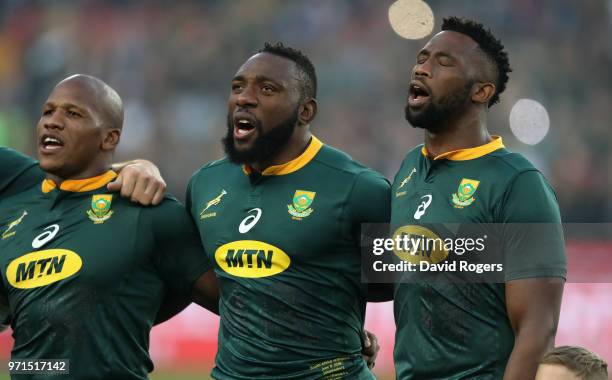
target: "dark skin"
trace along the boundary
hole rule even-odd
[[[278,150],[276,154],[259,162],[248,162],[249,166],[260,172],[270,166],[283,164],[296,158],[306,149],[312,137],[309,126],[317,114],[317,103],[315,99],[302,94],[301,87],[302,78],[299,71],[294,62],[283,57],[268,53],[258,53],[247,60],[240,68],[232,80],[232,87],[228,102],[228,112],[234,123],[234,144],[237,150],[247,150],[252,147],[259,133],[265,133],[277,127],[291,116],[296,108],[298,117],[296,126],[287,143]],[[369,367],[373,368],[379,348],[377,338],[372,334],[366,331],[363,338],[364,346],[362,353]],[[261,125],[261,131],[254,129],[248,133],[243,135],[237,132],[238,121],[244,117]]]
[[[232,80],[232,89],[228,102],[228,113],[235,119],[242,117],[253,117],[261,123],[263,133],[275,127],[290,116],[297,105],[298,108],[298,123],[287,144],[280,148],[277,154],[267,159],[263,162],[256,162],[248,163],[251,167],[260,172],[268,167],[285,163],[297,157],[306,149],[311,138],[309,125],[316,115],[317,109],[317,101],[313,98],[301,99],[299,82],[300,76],[294,63],[288,59],[267,53],[260,53],[253,56],[242,65]],[[248,136],[238,137],[234,133],[234,144],[238,150],[245,150],[251,147],[259,132],[255,129]]]
[[[539,362],[543,355],[554,347],[555,338],[559,317],[564,284],[564,280],[559,278],[537,278],[513,281],[506,283],[506,305],[508,316],[515,334],[515,345],[508,362],[503,380],[527,378],[535,378]]]
[[[78,179],[89,178],[102,174],[110,168],[112,155],[119,142],[121,131],[121,124],[117,125],[108,115],[111,111],[103,110],[108,107],[121,107],[121,103],[102,101],[95,99],[101,95],[103,85],[88,77],[82,76],[73,76],[61,82],[56,86],[43,106],[42,116],[37,125],[37,132],[39,144],[38,155],[40,166],[47,174],[47,178],[51,179],[59,186],[65,179]],[[60,141],[60,145],[46,145],[42,142],[47,136]]]
[[[89,178],[100,175],[109,169],[112,155],[120,140],[123,113],[121,102],[115,92],[96,78],[81,75],[77,75],[65,79],[56,86],[45,103],[40,121],[37,126],[40,166],[47,174],[47,178],[51,179],[58,185],[65,180]],[[211,270],[202,275],[194,284],[192,290],[194,301],[213,312],[218,313],[218,291],[215,273]],[[192,300],[180,300],[169,294],[163,302],[158,320],[165,320],[185,308]],[[135,180],[131,176],[126,178],[127,184],[132,184],[132,193],[138,191],[153,198],[155,192],[147,193],[151,180]],[[46,137],[53,137],[61,142],[60,147],[50,147],[43,143]]]
[[[418,55],[417,62],[412,71],[412,82],[423,86],[429,91],[429,97],[419,104],[409,101],[409,112],[416,116],[426,108],[429,103],[460,89],[471,82],[468,95],[459,111],[437,124],[433,133],[430,129],[425,129],[425,147],[432,157],[454,150],[474,147],[489,143],[492,139],[487,129],[486,120],[487,104],[495,92],[494,71],[477,48],[478,44],[469,37],[459,33],[450,31],[442,31],[432,38]],[[515,344],[505,370],[504,380],[535,379],[539,360],[554,344],[554,339],[558,323],[564,280],[559,278],[534,278],[507,282],[505,288],[507,314],[515,334]]]
[[[478,44],[467,36],[456,32],[444,31],[433,37],[417,55],[417,62],[412,71],[412,80],[424,85],[429,91],[429,102],[457,91],[470,80],[475,81],[470,88],[470,93],[460,112],[436,126],[436,133],[426,129],[425,138],[425,145],[427,149],[434,157],[448,151],[478,146],[490,142],[491,138],[486,125],[486,109],[488,101],[495,94],[495,87],[483,56],[477,50]],[[410,107],[410,112],[417,114],[427,107],[427,103],[421,106]]]
[[[38,153],[42,169],[48,173],[48,178],[53,179],[58,185],[65,178],[89,178],[91,174],[104,172],[109,166],[113,151],[119,140],[123,116],[122,104],[116,93],[102,82],[84,75],[75,75],[58,84],[43,106],[42,114],[37,127],[39,147]],[[156,166],[145,160],[135,160],[113,165],[112,169],[118,172],[118,177],[108,185],[108,190],[120,192],[121,196],[130,198],[134,202],[144,205],[158,205],[164,196],[166,185]],[[41,138],[46,135],[62,140],[63,147],[50,151],[42,148]],[[85,172],[75,173],[75,168],[69,157],[78,162],[84,160],[90,164]],[[95,149],[95,142],[103,135],[103,143],[99,146],[101,154],[89,157],[88,152]],[[81,139],[86,143],[74,143]],[[88,162],[93,159],[97,162]]]
[[[83,127],[91,124],[98,125],[105,119],[108,125],[121,124],[122,118],[122,110],[119,104],[113,102],[116,98],[105,98],[107,88],[102,82],[98,82],[93,78],[81,75],[76,75],[69,78],[73,85],[79,85],[81,92],[87,92],[87,87],[91,91],[95,92],[106,106],[111,108],[112,112],[100,115],[96,113],[94,118],[94,111],[101,111],[91,103],[91,99],[80,99],[86,102],[75,104],[65,101],[65,86],[69,82],[63,81],[58,85],[49,100],[45,103],[41,117],[37,127],[40,153],[45,155],[45,167],[50,170],[61,164],[62,156],[59,151],[49,152],[43,152],[40,139],[46,132],[57,137],[64,135],[64,146],[68,143],[68,150],[75,145],[71,143],[72,137],[65,136],[63,130],[68,126],[77,126],[77,130],[83,131]],[[124,197],[129,198],[134,202],[144,205],[158,205],[164,196],[166,185],[157,167],[147,160],[139,159],[113,165],[112,169],[118,173],[118,177],[107,185],[109,191],[118,191]],[[70,173],[55,175],[50,172],[49,177],[58,183],[62,182],[62,176]],[[0,294],[0,310],[8,305],[7,301]],[[9,312],[0,313],[0,318]],[[4,328],[0,324],[0,331]]]
[[[228,114],[235,119],[243,117],[258,121],[262,127],[261,132],[265,133],[276,126],[289,116],[300,99],[298,84],[299,76],[294,65],[286,59],[266,53],[260,53],[247,60],[238,71],[232,80],[232,89],[228,102]],[[298,123],[288,143],[280,149],[276,155],[262,162],[249,163],[255,170],[262,171],[268,166],[281,164],[289,161],[300,155],[306,148],[311,138],[309,124],[316,114],[316,99],[309,98],[300,104]],[[204,276],[198,280],[194,286],[193,300],[218,315],[218,284],[214,275]],[[163,323],[187,307],[192,300],[167,296],[154,324]],[[234,144],[238,150],[245,150],[250,148],[260,132],[254,129],[248,136],[235,137]]]

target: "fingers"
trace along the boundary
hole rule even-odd
[[[108,190],[112,192],[116,192],[120,190],[122,186],[122,180],[121,176],[119,176],[112,182],[108,183],[107,188]]]
[[[143,205],[149,205],[153,197],[154,193],[148,194],[146,192],[149,181],[148,177],[142,176],[138,176],[135,184],[134,189],[130,197],[131,201],[134,202],[139,203]]]
[[[378,341],[376,336],[370,332],[366,330],[364,332],[364,346],[362,354],[368,366],[368,368],[373,369],[375,365],[375,363],[380,346],[378,345]]]
[[[135,201],[144,205],[157,205],[162,201],[165,194],[166,184],[162,180],[151,177],[152,178],[145,178],[142,176],[137,183],[134,192],[131,197],[132,201]],[[141,184],[146,184],[145,190],[141,192],[141,187],[138,186]]]
[[[108,189],[112,191],[120,191],[121,196],[143,205],[157,205],[162,201],[166,190],[166,185],[157,168],[151,162],[144,160],[136,160],[122,167],[118,177],[113,183],[109,184]]]
[[[364,342],[363,344],[364,348],[369,348],[371,345],[370,337],[369,336],[369,331],[368,333],[365,329],[363,333],[363,338]]]
[[[165,194],[166,186],[167,185],[163,182],[159,183],[158,182],[157,190],[156,190],[152,201],[152,205],[157,205],[162,201]]]
[[[125,168],[119,176],[122,180],[120,195],[125,198],[131,198],[134,191],[135,185],[136,187],[137,178],[135,174],[128,169],[130,168]]]

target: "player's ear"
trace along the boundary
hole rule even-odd
[[[298,117],[299,125],[308,125],[315,118],[317,111],[317,103],[316,99],[312,98],[306,98],[301,104],[298,111]]]
[[[495,94],[496,88],[494,84],[490,82],[476,82],[472,87],[472,96],[471,98],[473,102],[480,104],[488,104],[489,101],[493,96]]]
[[[102,150],[107,151],[111,151],[115,150],[120,141],[121,130],[116,128],[109,128],[104,131],[104,138],[102,142]]]

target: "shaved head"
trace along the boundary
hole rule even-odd
[[[81,86],[92,95],[95,100],[92,105],[98,112],[101,118],[100,122],[107,128],[116,128],[121,129],[123,125],[124,113],[122,100],[116,91],[103,81],[98,78],[89,75],[77,74],[69,77],[58,83],[55,88],[69,84],[73,84]]]
[[[47,174],[55,177],[56,182],[67,179],[88,178],[99,174],[108,169],[113,154],[120,140],[123,122],[123,107],[121,99],[115,90],[101,80],[92,76],[77,74],[64,79],[54,87],[43,106],[41,117],[37,125],[37,133],[39,140],[39,165]]]

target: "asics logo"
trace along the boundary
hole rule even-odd
[[[248,213],[251,214],[244,218],[241,222],[238,229],[240,233],[246,233],[252,229],[259,220],[263,211],[259,208],[254,208],[250,210],[249,209]]]
[[[45,227],[44,232],[35,237],[32,243],[32,247],[35,249],[41,248],[43,246],[51,240],[56,236],[59,230],[59,225],[55,224]]]
[[[424,215],[432,200],[432,195],[427,194],[420,198],[422,199],[426,198],[425,199],[417,208],[417,209],[414,214],[414,218],[418,220]]]

